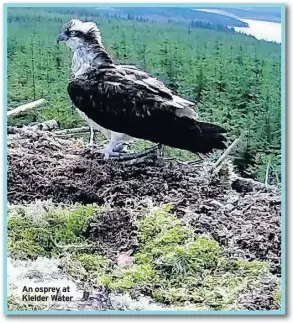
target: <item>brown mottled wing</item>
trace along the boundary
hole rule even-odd
[[[169,121],[182,117],[187,117],[195,120],[195,114],[193,110],[183,105],[178,101],[174,100],[174,97],[169,89],[165,87],[163,83],[153,78],[148,77],[146,73],[142,72],[143,77],[137,78],[134,74],[130,75],[118,69],[113,70],[103,70],[98,72],[95,77],[82,78],[71,81],[68,88],[69,94],[76,106],[85,113],[90,115],[93,119],[98,118],[103,114],[102,123],[106,117],[109,118],[109,123],[118,118],[128,118],[129,121],[124,123],[129,127],[132,127],[131,122],[135,123],[139,123],[143,121],[143,124],[156,123],[158,119],[164,118],[164,122],[168,124]],[[118,129],[114,129],[113,123],[108,125],[111,130],[122,132],[123,125],[118,125]],[[140,71],[135,70],[136,74]],[[183,103],[186,100],[181,99]]]
[[[134,66],[128,65],[119,65],[118,68],[122,70],[131,78],[134,80],[140,80],[144,82],[145,84],[150,85],[167,93],[171,95],[174,93],[164,85],[164,83],[147,73],[138,69]]]
[[[216,146],[222,147],[223,138],[217,135],[224,130],[216,126],[199,122],[193,109],[194,104],[190,102],[172,94],[165,86],[150,80],[146,81],[150,77],[146,77],[141,79],[133,74],[129,75],[123,69],[111,68],[92,70],[91,73],[83,75],[76,79],[71,80],[68,87],[68,91],[73,103],[91,119],[103,127],[113,131],[127,134],[133,137],[144,139],[160,143],[174,147],[195,151],[211,151],[214,147],[214,133],[216,133],[217,139]],[[207,138],[208,142],[203,142],[203,137]]]
[[[127,65],[119,65],[118,68],[122,70],[131,78],[134,80],[139,80],[143,82],[148,85],[172,95],[173,99],[174,100],[178,102],[180,101],[180,106],[183,107],[190,107],[194,112],[195,106],[194,102],[189,101],[177,96],[174,92],[165,86],[165,84],[156,78],[149,74],[136,68],[135,66]]]

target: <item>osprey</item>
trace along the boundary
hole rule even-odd
[[[99,29],[94,22],[84,22],[74,19],[64,25],[62,32],[58,37],[57,41],[64,41],[73,50],[72,71],[68,86],[68,93],[73,103],[88,122],[108,133],[112,141],[106,146],[105,156],[115,156],[115,147],[120,143],[133,137],[147,140],[176,148],[183,149],[196,153],[208,153],[216,149],[225,149],[225,129],[217,125],[199,121],[194,109],[195,104],[176,95],[161,82],[147,73],[131,66],[120,66],[116,65],[103,46]]]

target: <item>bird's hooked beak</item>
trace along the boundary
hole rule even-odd
[[[70,38],[64,33],[62,33],[58,35],[57,39],[57,43],[59,43],[61,41],[66,41]]]

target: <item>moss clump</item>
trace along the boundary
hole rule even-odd
[[[126,269],[115,269],[110,275],[106,276],[106,275],[101,277],[101,282],[109,287],[115,291],[121,291],[130,290],[133,288],[138,288],[144,291],[150,289],[154,285],[160,284],[158,273],[154,269],[150,263],[145,264],[141,264],[135,265],[130,268]]]
[[[103,273],[108,269],[111,263],[111,262],[104,257],[100,255],[96,254],[78,254],[73,256],[73,260],[80,262],[83,267],[84,267],[86,271],[90,272],[97,271]]]
[[[34,304],[26,302],[21,302],[19,298],[15,296],[8,296],[7,301],[7,306],[9,311],[38,311],[45,310],[47,306],[43,303],[36,303]]]
[[[274,299],[278,308],[281,308],[282,299],[282,295],[281,286],[280,282],[279,282],[274,294]]]
[[[89,205],[87,206],[77,206],[69,208],[52,208],[48,211],[37,217],[31,212],[32,208],[21,207],[14,211],[13,215],[8,216],[8,249],[14,257],[24,259],[35,259],[40,256],[49,256],[57,255],[71,248],[86,249],[85,239],[82,235],[83,230],[85,229],[89,221],[94,216],[97,206]]]
[[[167,205],[155,210],[148,216],[138,222],[141,246],[135,257],[135,263],[131,268],[113,270],[111,274],[102,276],[100,282],[116,292],[122,292],[133,289],[149,292],[155,301],[174,305],[178,308],[188,306],[195,309],[214,309],[221,310],[236,309],[238,296],[249,288],[259,285],[262,277],[269,269],[266,263],[255,261],[250,262],[240,259],[229,259],[223,256],[221,248],[216,241],[206,236],[197,236],[179,219],[171,211],[171,206]]]

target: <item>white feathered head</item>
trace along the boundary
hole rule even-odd
[[[60,33],[56,41],[65,41],[68,46],[73,50],[80,46],[86,42],[91,43],[97,43],[101,44],[101,35],[99,30],[95,22],[84,22],[78,19],[72,19],[67,23],[63,26],[61,34]]]

